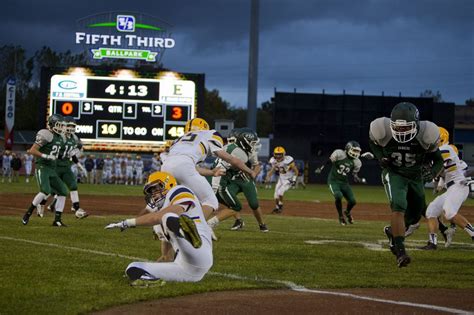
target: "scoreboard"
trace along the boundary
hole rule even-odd
[[[187,121],[195,116],[196,108],[196,85],[194,81],[184,79],[173,72],[166,72],[153,78],[134,77],[118,72],[114,72],[115,76],[102,76],[89,72],[72,72],[63,74],[55,74],[50,77],[48,99],[47,116],[55,113],[75,118],[77,124],[76,133],[81,139],[86,149],[101,150],[150,151],[163,145],[166,140],[172,140],[184,135],[184,126]]]

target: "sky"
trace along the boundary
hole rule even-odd
[[[474,0],[260,0],[259,32],[258,105],[274,96],[274,91],[316,93],[341,94],[344,89],[347,94],[388,95],[418,96],[427,89],[440,92],[445,101],[463,104],[468,98],[474,98]],[[219,90],[221,96],[233,106],[245,107],[247,102],[250,14],[250,0],[170,0],[166,1],[94,0],[73,1],[65,0],[3,0],[0,15],[3,27],[0,36],[0,46],[7,44],[21,45],[31,53],[45,45],[60,51],[71,50],[77,52],[82,48],[75,44],[76,21],[86,16],[109,11],[134,11],[147,13],[172,25],[172,36],[175,40],[175,47],[166,51],[161,61],[165,67],[180,72],[206,73],[206,88]]]

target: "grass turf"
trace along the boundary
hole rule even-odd
[[[394,258],[386,248],[386,241],[382,232],[383,222],[359,221],[352,226],[340,227],[335,220],[312,219],[292,217],[267,216],[270,233],[260,233],[253,217],[244,215],[247,225],[243,231],[229,231],[232,221],[224,221],[216,230],[220,240],[214,243],[214,265],[210,273],[200,283],[168,283],[163,287],[143,289],[131,288],[123,275],[124,269],[135,257],[154,261],[159,255],[159,243],[153,240],[149,228],[131,229],[123,232],[104,230],[105,224],[122,219],[116,216],[106,217],[90,217],[84,220],[76,220],[70,215],[65,215],[65,222],[71,223],[68,228],[54,228],[50,226],[51,217],[41,219],[34,216],[27,226],[22,226],[18,217],[0,217],[0,249],[2,253],[0,277],[0,307],[2,314],[23,313],[50,314],[81,313],[136,301],[211,291],[262,288],[285,288],[284,280],[310,288],[344,288],[367,287],[375,288],[400,287],[474,288],[474,270],[470,268],[474,257],[474,249],[469,238],[460,230],[456,236],[457,243],[447,249],[441,246],[438,251],[425,252],[412,249],[425,243],[426,230],[423,226],[408,243],[414,261],[408,268],[397,269]],[[361,243],[385,244],[385,250],[369,250]],[[308,244],[307,241],[323,241],[320,245]]]
[[[52,216],[41,219],[33,216],[28,226],[21,226],[20,217],[0,216],[0,265],[0,314],[42,313],[55,314],[83,313],[131,302],[211,291],[287,287],[290,283],[311,288],[402,288],[407,287],[474,288],[474,248],[469,237],[458,229],[454,245],[447,249],[441,246],[438,251],[419,251],[413,249],[425,244],[427,235],[424,224],[407,243],[413,262],[408,268],[397,269],[394,258],[387,249],[385,237],[382,232],[384,222],[357,221],[354,225],[342,227],[334,220],[273,216],[265,217],[271,232],[261,234],[253,216],[243,216],[247,224],[243,231],[229,231],[232,221],[225,221],[216,230],[220,240],[214,244],[214,265],[210,273],[200,283],[167,283],[164,287],[140,289],[130,287],[123,274],[127,264],[136,259],[155,260],[159,255],[159,243],[152,240],[150,228],[136,228],[124,232],[103,230],[104,225],[125,218],[116,216],[104,217],[90,217],[84,220],[78,220],[66,213],[64,221],[71,224],[65,230],[51,227]],[[141,187],[106,185],[102,186],[81,184],[79,189],[81,194],[136,196],[141,194]],[[288,192],[286,199],[332,201],[332,197],[325,185],[310,185],[306,190],[300,189]],[[353,186],[359,202],[387,202],[382,187]],[[0,192],[35,192],[35,183],[0,184]],[[259,189],[262,199],[272,199],[273,190]],[[433,199],[427,190],[427,200]],[[379,250],[369,250],[368,245]],[[383,242],[384,250],[379,248]],[[473,204],[471,199],[466,204]]]

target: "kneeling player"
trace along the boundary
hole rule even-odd
[[[201,280],[213,265],[211,230],[207,224],[199,201],[191,190],[184,186],[178,185],[175,179],[171,174],[163,172],[155,172],[150,175],[144,189],[145,197],[149,211],[155,211],[139,217],[107,225],[106,229],[118,228],[122,230],[130,227],[151,225],[162,241],[162,261],[172,260],[168,262],[133,262],[126,268],[126,273],[131,281],[131,285],[148,285],[152,283],[160,283],[160,281],[196,282]],[[176,254],[173,261],[173,250]]]

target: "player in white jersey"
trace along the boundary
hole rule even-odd
[[[464,229],[474,241],[474,227],[469,223],[465,217],[458,213],[459,209],[467,198],[471,189],[474,190],[474,183],[470,178],[466,178],[464,173],[465,171],[462,162],[459,158],[454,148],[448,143],[449,139],[449,132],[444,128],[440,127],[440,149],[444,162],[444,170],[438,183],[436,189],[440,191],[446,188],[445,192],[434,199],[429,205],[426,211],[426,217],[428,220],[429,240],[427,245],[421,248],[427,250],[435,250],[437,247],[437,236],[436,232],[438,228],[438,223],[437,218],[443,214],[447,220]]]
[[[151,160],[151,172],[153,172],[160,171],[162,163],[160,159],[160,155],[158,153],[154,153],[154,154]]]
[[[103,178],[105,182],[106,183],[111,183],[113,178],[113,165],[114,163],[110,156],[111,155],[107,155],[105,160],[104,161],[104,165]]]
[[[120,154],[118,153],[116,153],[114,159],[113,157],[114,167],[114,182],[115,184],[119,184],[121,183],[123,178],[122,165],[123,160]]]
[[[6,178],[7,178],[9,183],[11,183],[11,177],[12,173],[11,164],[12,156],[10,151],[6,149],[2,157],[2,183],[4,183]]]
[[[276,205],[272,213],[281,213],[283,209],[283,199],[284,193],[292,187],[296,183],[296,179],[298,175],[298,170],[294,162],[294,160],[291,156],[287,155],[285,149],[279,146],[274,149],[274,153],[272,157],[269,162],[272,167],[267,174],[266,179],[267,184],[270,180],[272,175],[276,172],[278,172],[279,176],[276,186],[275,185],[274,197]]]
[[[172,145],[166,159],[163,160],[162,171],[172,174],[180,184],[190,188],[196,195],[202,204],[203,210],[206,218],[214,211],[218,209],[218,201],[211,186],[203,176],[219,176],[223,174],[223,170],[219,168],[212,170],[197,168],[197,164],[204,161],[208,155],[219,157],[233,166],[249,174],[252,178],[256,177],[258,173],[247,167],[243,161],[225,152],[223,145],[223,140],[219,133],[214,130],[209,130],[209,126],[207,122],[200,118],[194,118],[186,123],[184,135],[176,140]]]
[[[133,185],[133,176],[134,166],[134,162],[132,159],[130,154],[129,154],[125,156],[123,163],[125,166],[125,170],[124,177],[125,185]]]
[[[135,160],[134,163],[135,180],[135,184],[142,185],[143,183],[143,173],[144,165],[143,160],[142,160],[140,155],[137,155]]]
[[[31,174],[32,170],[33,161],[34,159],[33,155],[32,155],[27,152],[23,157],[25,168],[25,179],[26,183],[29,183],[29,178]]]
[[[149,213],[138,217],[107,225],[105,229],[119,228],[123,230],[130,227],[141,226],[153,226],[154,231],[162,241],[160,262],[132,262],[125,270],[133,286],[147,286],[154,283],[162,285],[162,281],[195,282],[200,281],[213,265],[211,230],[207,224],[199,201],[190,188],[177,184],[176,180],[171,174],[163,172],[154,172],[149,177],[144,189],[145,197]]]

